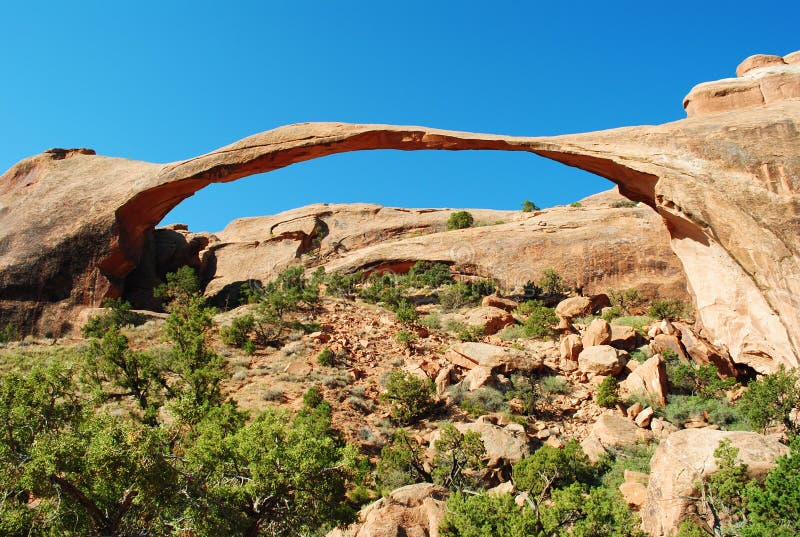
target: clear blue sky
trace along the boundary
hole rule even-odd
[[[204,153],[248,135],[284,124],[306,121],[336,121],[426,125],[441,128],[522,135],[550,135],[682,119],[681,99],[695,83],[730,76],[743,58],[754,53],[786,54],[800,48],[800,2],[695,1],[690,2],[378,1],[271,1],[234,2],[134,1],[36,2],[2,2],[0,48],[0,167],[4,170],[20,159],[51,147],[91,147],[101,154],[159,162],[177,160]],[[610,186],[605,180],[526,154],[482,152],[415,152],[377,151],[337,155],[224,185],[212,185],[181,204],[164,221],[189,223],[192,230],[217,231],[235,217],[268,214],[314,202],[370,202],[399,206],[517,208],[526,197],[543,206],[566,203]]]

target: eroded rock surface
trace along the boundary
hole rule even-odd
[[[737,361],[761,371],[771,371],[779,364],[797,367],[800,344],[800,208],[800,100],[795,90],[796,53],[763,66],[744,70],[743,78],[757,76],[764,103],[734,100],[734,105],[700,107],[698,97],[688,96],[689,118],[659,126],[629,127],[591,133],[539,138],[487,135],[413,127],[311,123],[292,125],[257,134],[210,153],[184,161],[162,165],[94,155],[90,150],[53,150],[22,161],[0,176],[0,313],[4,320],[57,333],[67,328],[79,309],[123,293],[126,277],[139,265],[155,225],[179,202],[212,182],[226,182],[330,154],[367,149],[509,150],[530,152],[596,173],[617,183],[623,196],[652,206],[666,222],[673,249],[683,263],[703,335]],[[509,235],[498,228],[493,253],[504,246],[500,239]],[[456,233],[469,245],[476,229]]]

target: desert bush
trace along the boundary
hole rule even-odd
[[[524,325],[509,325],[501,330],[498,334],[501,340],[506,341],[512,341],[524,337]]]
[[[758,380],[749,383],[747,390],[737,404],[737,408],[741,415],[756,429],[764,431],[770,426],[783,425],[792,433],[800,433],[800,424],[792,420],[791,415],[794,410],[800,409],[800,389],[797,384],[800,380],[800,375],[795,371],[788,371],[781,367],[780,371],[764,376]]]
[[[320,352],[317,356],[317,362],[323,366],[330,367],[334,365],[336,357],[334,352],[325,346]]]
[[[614,319],[614,324],[622,326],[629,326],[635,329],[637,333],[643,336],[647,335],[644,329],[656,319],[649,316],[642,316],[624,316]]]
[[[281,387],[277,386],[271,386],[266,388],[262,394],[262,398],[266,401],[276,402],[284,400],[285,394],[285,389]]]
[[[424,261],[418,261],[412,266],[407,275],[408,280],[412,285],[436,288],[453,282],[453,277],[449,266],[443,263],[436,263]]]
[[[441,315],[437,312],[433,312],[419,318],[418,322],[420,325],[430,329],[436,330],[441,329]]]
[[[620,399],[619,392],[619,384],[616,378],[612,376],[608,376],[599,384],[595,397],[595,402],[600,406],[607,408],[612,408],[616,406]]]
[[[123,328],[129,325],[139,325],[143,323],[145,319],[142,315],[131,311],[131,304],[123,299],[118,298],[114,299],[106,299],[102,306],[110,310],[102,315],[91,317],[88,321],[81,329],[81,333],[84,338],[101,338],[112,325]],[[12,325],[8,324],[0,333],[0,342],[11,341],[18,339],[18,333]]]
[[[651,305],[648,314],[651,318],[660,319],[675,320],[687,314],[689,310],[688,306],[680,300],[673,299],[655,301]]]
[[[612,306],[617,306],[622,310],[623,314],[630,315],[640,308],[644,306],[645,302],[645,298],[638,289],[632,288],[618,290],[610,289],[608,293]]]
[[[613,208],[629,208],[636,207],[639,203],[631,200],[619,200],[614,202],[610,206]]]
[[[222,327],[220,330],[220,338],[223,343],[240,348],[244,348],[247,343],[251,341],[248,334],[254,329],[255,323],[253,316],[248,314],[234,318],[229,326]]]
[[[583,203],[575,201],[577,202],[573,202],[568,206],[575,208],[579,208],[584,206],[581,204]]]
[[[549,375],[542,377],[539,381],[539,386],[543,394],[569,394],[571,391],[571,386],[568,379],[559,375]]]
[[[460,491],[469,486],[473,487],[478,483],[479,473],[483,466],[482,459],[487,453],[480,433],[476,431],[469,431],[462,434],[452,423],[444,423],[439,426],[440,437],[433,443],[434,451],[433,467],[431,473],[433,482],[455,491]]]
[[[399,322],[407,326],[415,324],[419,316],[413,304],[404,299],[402,299],[394,309],[395,314]]]
[[[465,342],[477,342],[481,340],[485,335],[485,331],[484,327],[477,325],[471,325],[465,326],[461,325],[463,326],[456,332],[456,336],[460,341]]]
[[[458,211],[451,214],[447,221],[446,226],[447,230],[455,230],[468,228],[472,226],[474,222],[474,218],[471,213],[464,211]]]
[[[560,274],[553,269],[544,269],[541,279],[537,281],[536,286],[540,289],[542,294],[546,296],[558,296],[566,293],[570,290],[565,286],[563,278]]]
[[[525,200],[522,204],[522,212],[530,212],[537,211],[541,210],[536,204],[529,200]]]
[[[460,281],[446,286],[439,291],[438,296],[440,304],[443,309],[447,311],[478,304],[483,296],[491,294],[494,290],[494,285],[491,281],[486,283],[478,282],[472,283]]]
[[[487,414],[500,411],[504,409],[506,404],[503,394],[497,389],[490,387],[482,387],[476,390],[463,392],[457,404],[472,417],[476,417]]]
[[[364,273],[360,270],[354,273],[347,274],[335,272],[325,276],[323,281],[326,285],[326,294],[330,296],[334,296],[342,298],[352,298],[357,292],[357,286],[364,281]]]
[[[395,369],[390,372],[386,385],[386,391],[380,395],[380,400],[389,406],[392,417],[396,422],[403,424],[409,424],[418,420],[433,409],[435,389],[433,383],[430,379],[422,379],[410,373]]]
[[[417,336],[414,332],[410,332],[406,330],[401,330],[396,333],[394,337],[395,341],[408,348],[412,347],[413,342],[417,340]]]
[[[532,496],[538,497],[552,489],[567,486],[576,482],[586,483],[594,479],[595,474],[591,463],[578,442],[570,439],[562,450],[545,444],[529,456],[523,458],[513,466],[513,476],[514,482],[519,490],[528,492]]]
[[[312,386],[303,394],[302,398],[304,406],[311,409],[315,409],[325,402],[322,392],[318,386]]]
[[[517,311],[527,315],[523,327],[523,333],[525,337],[539,338],[543,339],[553,337],[555,333],[554,326],[558,323],[558,319],[553,308],[546,307],[540,300],[531,300],[521,304]]]

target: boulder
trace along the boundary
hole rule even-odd
[[[636,331],[633,327],[620,325],[611,324],[611,334],[610,345],[616,348],[628,351],[631,351],[636,348],[637,340],[638,339]]]
[[[464,342],[456,345],[445,353],[445,358],[452,363],[466,369],[472,369],[479,365],[495,371],[506,373],[539,370],[542,366],[542,359],[532,353],[506,347],[476,342]]]
[[[447,388],[451,385],[454,369],[452,365],[447,365],[440,370],[435,379],[436,392],[438,397],[441,398],[445,395]]]
[[[474,391],[487,385],[493,383],[492,369],[485,366],[476,366],[476,367],[468,371],[464,377],[461,384],[469,391]]]
[[[496,295],[489,295],[482,298],[481,305],[485,307],[492,307],[501,309],[508,312],[515,310],[520,304],[514,300],[500,297]]]
[[[585,348],[580,352],[578,360],[579,369],[583,372],[598,376],[616,375],[621,372],[627,361],[626,353],[619,351],[608,345],[599,345]]]
[[[669,435],[657,448],[651,462],[651,470],[646,499],[641,511],[643,529],[652,536],[675,534],[682,520],[695,510],[692,500],[700,495],[695,485],[717,471],[713,454],[722,439],[727,439],[740,451],[736,461],[747,465],[749,475],[755,478],[763,478],[775,465],[776,458],[789,452],[787,447],[772,438],[752,432],[724,431],[703,428],[680,430]]]
[[[634,421],[637,426],[641,428],[647,428],[650,424],[655,412],[652,407],[649,406],[637,414]]]
[[[502,427],[493,423],[490,417],[482,416],[474,422],[466,423],[454,423],[455,427],[462,433],[473,431],[479,432],[485,447],[488,460],[487,467],[492,468],[497,468],[518,462],[521,458],[531,453],[524,427],[515,423],[511,423]],[[441,434],[438,430],[431,434],[430,444],[432,447]]]
[[[428,483],[420,483],[402,487],[393,491],[388,495],[365,507],[359,513],[359,523],[348,529],[346,535],[357,537],[395,537],[402,535],[424,537],[439,537],[438,528],[444,513],[444,504],[449,492],[443,487]]]
[[[583,345],[580,336],[576,334],[568,334],[561,338],[559,351],[562,364],[566,363],[575,365],[570,369],[575,369],[577,366],[578,358],[580,353],[583,349]]]
[[[589,297],[579,296],[567,298],[558,303],[555,309],[555,312],[558,317],[570,320],[576,317],[587,315],[592,313],[592,301]]]
[[[651,435],[638,427],[630,420],[617,414],[601,414],[593,425],[588,436],[581,443],[583,450],[594,463],[606,452],[607,448],[633,444],[651,439]]]
[[[666,396],[668,392],[668,385],[664,360],[660,355],[654,355],[630,373],[620,384],[620,393],[624,395],[631,395],[639,393],[644,393],[662,405],[666,404]]]
[[[688,362],[688,358],[685,353],[677,336],[664,333],[662,333],[655,336],[651,342],[650,346],[654,354],[659,354],[665,351],[669,351],[673,353],[683,360]]]
[[[624,470],[624,482],[618,487],[628,505],[632,510],[637,511],[642,507],[646,499],[647,489],[647,484],[649,480],[649,475],[644,473]]]
[[[706,341],[697,334],[688,324],[681,322],[676,322],[672,324],[679,330],[681,344],[691,358],[697,363],[703,365],[711,363],[715,365],[722,376],[728,378],[737,376],[738,372],[735,364],[728,353]]]
[[[516,324],[516,321],[512,315],[506,311],[497,307],[485,306],[468,311],[465,316],[466,323],[472,326],[479,326],[483,328],[485,335],[492,335],[498,332],[507,326]]]
[[[612,338],[612,333],[611,328],[608,322],[601,318],[597,318],[591,322],[582,335],[582,343],[584,348],[601,345],[606,345],[610,343]]]

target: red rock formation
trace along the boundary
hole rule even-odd
[[[800,206],[797,195],[800,188],[800,103],[793,89],[793,63],[789,71],[766,72],[772,65],[746,72],[745,77],[759,73],[759,87],[776,89],[762,105],[747,100],[691,114],[687,119],[660,126],[632,127],[585,134],[533,138],[487,135],[412,127],[312,123],[288,126],[258,134],[208,154],[177,163],[160,165],[65,151],[47,153],[22,161],[0,177],[0,314],[59,330],[58,320],[68,319],[76,306],[95,305],[104,297],[119,293],[122,282],[139,262],[144,244],[156,224],[180,201],[211,182],[225,182],[330,154],[367,149],[484,149],[532,152],[600,175],[618,183],[621,194],[654,207],[666,222],[674,250],[683,264],[705,334],[713,343],[728,350],[734,359],[766,372],[779,363],[797,367],[800,344]]]

